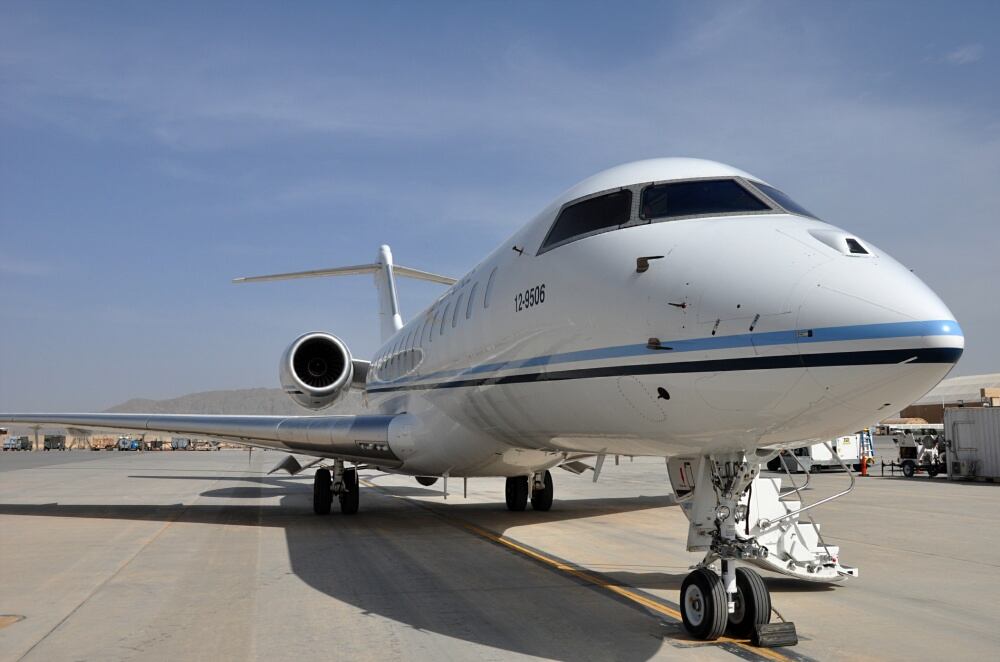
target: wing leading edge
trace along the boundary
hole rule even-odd
[[[284,450],[319,457],[338,458],[359,462],[374,463],[389,468],[400,465],[401,461],[389,445],[389,426],[397,416],[363,415],[305,416],[297,417],[269,416],[126,414],[0,414],[0,422],[29,425],[48,425],[92,429],[143,431],[204,436],[251,446]]]

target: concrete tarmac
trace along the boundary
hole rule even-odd
[[[828,543],[841,545],[843,562],[861,567],[861,578],[833,587],[772,576],[767,578],[775,608],[796,624],[802,641],[795,648],[759,649],[735,640],[706,645],[689,639],[675,617],[680,583],[698,556],[683,551],[688,524],[671,496],[662,460],[607,461],[599,483],[556,470],[556,501],[549,513],[509,513],[503,506],[503,479],[470,479],[468,498],[462,498],[462,480],[450,480],[447,502],[438,484],[428,489],[407,478],[365,471],[359,515],[317,517],[311,513],[311,476],[264,475],[283,456],[275,452],[100,452],[0,454],[0,660],[233,660],[314,657],[329,659],[496,659],[543,658],[563,660],[904,659],[991,658],[1000,645],[1000,621],[993,603],[1000,590],[1000,564],[992,554],[1000,540],[1000,486],[922,478],[866,478],[852,494],[817,510]],[[847,483],[843,473],[814,476],[810,495],[821,498]]]

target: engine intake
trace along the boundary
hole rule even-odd
[[[353,380],[353,359],[346,345],[338,338],[330,334],[319,332],[313,332],[301,336],[291,344],[282,357],[279,374],[282,387],[297,404],[315,411],[330,406],[348,390]]]

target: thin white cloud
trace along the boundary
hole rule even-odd
[[[985,50],[982,44],[978,43],[969,43],[961,46],[950,52],[945,55],[945,60],[951,64],[962,65],[973,63],[982,59]]]
[[[43,259],[33,260],[28,260],[12,256],[8,254],[0,257],[0,273],[6,274],[12,276],[31,277],[47,275],[52,272],[52,266]]]

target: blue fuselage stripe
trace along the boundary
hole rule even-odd
[[[708,351],[765,346],[889,339],[930,336],[963,336],[962,331],[955,320],[930,320],[923,321],[886,323],[805,329],[800,329],[676,340],[661,340],[661,347],[670,347],[669,351],[652,349],[644,344],[622,345],[546,355],[510,361],[476,365],[461,369],[441,371],[424,375],[410,376],[391,381],[374,381],[371,385],[377,388],[451,377],[493,373],[498,371],[584,361],[654,355],[667,356],[681,352]]]

